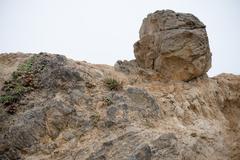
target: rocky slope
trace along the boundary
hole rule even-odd
[[[53,160],[57,159],[74,160],[160,160],[240,160],[240,75],[222,74],[212,78],[208,78],[205,73],[190,80],[185,81],[162,77],[162,73],[155,69],[142,67],[136,60],[128,61],[118,61],[114,66],[90,64],[83,61],[74,61],[63,56],[59,55],[43,53],[35,54],[25,54],[17,53],[13,54],[0,54],[0,142],[0,159]]]

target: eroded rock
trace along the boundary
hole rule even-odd
[[[144,20],[139,33],[141,39],[134,44],[134,52],[136,59],[137,63],[143,68],[151,69],[155,70],[160,73],[165,79],[182,80],[187,81],[202,75],[206,73],[210,69],[211,65],[211,53],[209,48],[209,44],[205,26],[198,18],[191,14],[179,13],[169,10],[164,10],[158,11],[148,15]]]

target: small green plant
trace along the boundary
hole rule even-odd
[[[17,101],[18,100],[17,96],[9,95],[4,95],[0,96],[0,103],[4,104],[5,105],[11,104]]]
[[[13,92],[15,92],[13,94],[19,95],[19,96],[24,94],[24,93],[29,91],[31,89],[27,87],[26,87],[19,83],[17,83],[14,88]]]
[[[24,63],[19,66],[18,71],[23,72],[31,72],[32,66],[32,58],[30,59],[25,63]]]
[[[105,106],[109,106],[113,104],[113,102],[111,98],[109,97],[104,97],[103,100]]]
[[[116,79],[112,78],[105,78],[104,80],[104,84],[109,90],[113,90],[117,91],[122,89],[122,83],[117,81]]]
[[[12,73],[12,77],[9,81],[5,81],[2,90],[2,91],[6,92],[4,94],[0,96],[0,104],[2,104],[7,108],[7,112],[11,113],[11,114],[15,113],[16,109],[16,104],[21,98],[24,94],[30,91],[35,87],[36,87],[33,82],[34,80],[34,74],[33,65],[38,55],[35,55],[31,57],[22,64],[19,65],[17,70],[16,71]]]
[[[32,72],[32,68],[33,64],[36,59],[37,57],[38,59],[38,55],[34,55],[31,57],[22,64],[18,66],[17,72],[24,73],[28,73]]]

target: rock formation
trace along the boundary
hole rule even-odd
[[[240,75],[222,74],[212,78],[202,76],[186,81],[167,81],[161,78],[158,71],[138,66],[140,59],[129,61],[118,61],[114,67],[105,65],[96,65],[81,61],[74,61],[60,55],[44,53],[32,54],[10,53],[12,54],[0,54],[0,160],[14,160],[18,159],[31,160],[110,160],[214,160],[240,160]],[[182,26],[186,31],[190,27],[188,23],[181,23],[176,26]],[[187,80],[177,76],[168,78]],[[191,26],[202,26],[201,22],[197,23]],[[160,13],[170,12],[175,16],[175,12],[165,11]],[[186,46],[194,43],[189,41]],[[189,15],[189,19],[195,18]],[[165,28],[169,26],[167,22]]]
[[[161,11],[157,11],[153,13],[148,15],[144,20],[139,33],[140,35],[140,40],[134,44],[134,51],[137,62],[141,67],[155,70],[160,73],[163,77],[167,79],[182,80],[187,81],[202,75],[206,73],[211,66],[211,53],[209,47],[207,34],[205,29],[205,25],[192,14],[176,13],[170,10],[163,10]]]

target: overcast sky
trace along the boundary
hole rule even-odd
[[[196,16],[206,25],[213,57],[212,67],[209,72],[210,76],[225,72],[240,74],[240,30],[240,0],[139,0],[43,0],[0,0],[0,53],[7,52],[18,52],[16,51],[31,53],[45,52],[63,54],[70,58],[77,60],[85,60],[91,63],[100,63],[113,65],[118,59],[125,59],[129,60],[134,58],[133,49],[133,44],[139,39],[138,32],[144,17],[149,13],[163,9],[171,9],[180,12],[185,12],[192,13]]]

